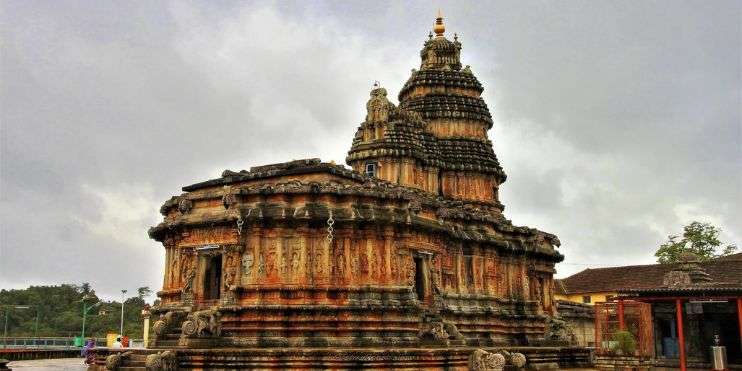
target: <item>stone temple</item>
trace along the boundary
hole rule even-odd
[[[153,336],[147,350],[132,351],[100,350],[96,368],[201,369],[381,369],[478,370],[497,369],[502,362],[522,365],[521,353],[493,353],[502,348],[524,353],[529,363],[560,362],[566,352],[571,358],[579,351],[542,347],[547,319],[554,314],[553,277],[555,263],[562,261],[557,236],[528,227],[514,226],[505,216],[497,192],[506,179],[487,134],[494,123],[482,95],[483,87],[469,67],[460,63],[461,42],[445,38],[443,20],[440,16],[420,53],[421,63],[398,94],[399,106],[388,101],[386,89],[375,86],[366,105],[368,113],[353,138],[346,161],[351,168],[311,159],[254,167],[247,171],[224,171],[222,177],[183,187],[184,193],[167,200],[160,210],[165,220],[150,229],[149,236],[162,243],[166,252],[165,274],[158,307],[153,308]]]

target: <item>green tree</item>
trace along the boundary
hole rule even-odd
[[[147,286],[143,286],[145,287],[139,287],[137,290],[138,295],[137,293],[138,298],[144,300],[144,299],[152,294],[152,290]]]
[[[8,310],[8,336],[31,336],[35,333],[36,315],[38,310],[38,335],[42,337],[51,336],[80,336],[82,320],[82,297],[88,295],[88,305],[100,300],[102,304],[89,313],[86,320],[86,336],[104,337],[108,333],[119,333],[121,303],[117,301],[110,301],[102,300],[95,295],[95,291],[88,282],[80,285],[64,284],[53,286],[34,286],[24,289],[0,289],[0,315],[4,316]],[[124,333],[132,338],[140,338],[142,334],[142,326],[141,311],[145,305],[145,297],[149,295],[149,288],[143,287],[138,290],[137,295],[126,299],[124,310]],[[29,309],[15,309],[14,306],[29,306]]]
[[[659,247],[655,254],[659,263],[664,264],[675,263],[679,262],[682,253],[689,252],[696,254],[702,262],[723,256],[729,255],[735,252],[736,246],[732,244],[728,244],[724,246],[718,237],[721,229],[710,224],[694,221],[685,226],[682,237],[677,235],[669,235],[668,240]]]

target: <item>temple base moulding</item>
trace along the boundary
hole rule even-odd
[[[262,370],[423,370],[470,370],[470,356],[479,348],[471,347],[451,347],[447,348],[406,348],[390,349],[348,348],[344,349],[310,348],[297,349],[287,348],[232,348],[210,349],[138,349],[128,350],[101,348],[95,349],[95,364],[90,365],[88,371],[127,370],[227,370],[239,369]],[[488,352],[496,352],[503,349],[524,354],[528,361],[525,369],[552,369],[560,367],[583,367],[591,365],[592,353],[587,348],[567,347],[508,347],[506,348],[481,348]],[[113,366],[110,355],[122,355]]]

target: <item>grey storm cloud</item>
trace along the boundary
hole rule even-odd
[[[159,206],[182,186],[217,176],[223,170],[309,157],[342,163],[356,127],[364,117],[365,103],[374,79],[395,94],[419,63],[418,53],[439,7],[444,11],[448,33],[457,32],[463,45],[462,58],[485,85],[485,96],[496,122],[490,134],[509,179],[500,190],[508,219],[558,234],[567,261],[557,267],[560,277],[593,266],[650,263],[655,247],[690,220],[709,221],[723,228],[725,241],[741,243],[742,161],[740,48],[742,9],[739,1],[606,1],[461,3],[341,2],[81,2],[7,1],[2,3],[2,50],[0,72],[0,288],[46,283],[89,282],[104,295],[113,296],[119,289],[161,285],[163,256],[162,247],[147,238],[146,229],[159,221]]]

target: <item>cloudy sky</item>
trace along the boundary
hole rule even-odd
[[[742,245],[741,46],[742,3],[735,1],[516,1],[485,4],[421,2],[215,2],[1,1],[0,125],[0,288],[18,288],[34,284],[90,282],[103,296],[115,296],[119,289],[162,285],[163,248],[147,238],[146,229],[160,220],[159,206],[182,186],[218,176],[225,169],[241,170],[255,165],[311,157],[343,163],[355,129],[364,116],[365,105],[373,80],[378,80],[395,95],[413,68],[419,68],[419,52],[439,7],[445,12],[448,33],[457,32],[463,45],[462,57],[486,87],[484,95],[496,122],[489,134],[509,178],[500,190],[508,219],[559,235],[566,261],[557,268],[561,277],[589,267],[651,263],[657,246],[691,220],[709,221],[724,229],[723,240]]]

